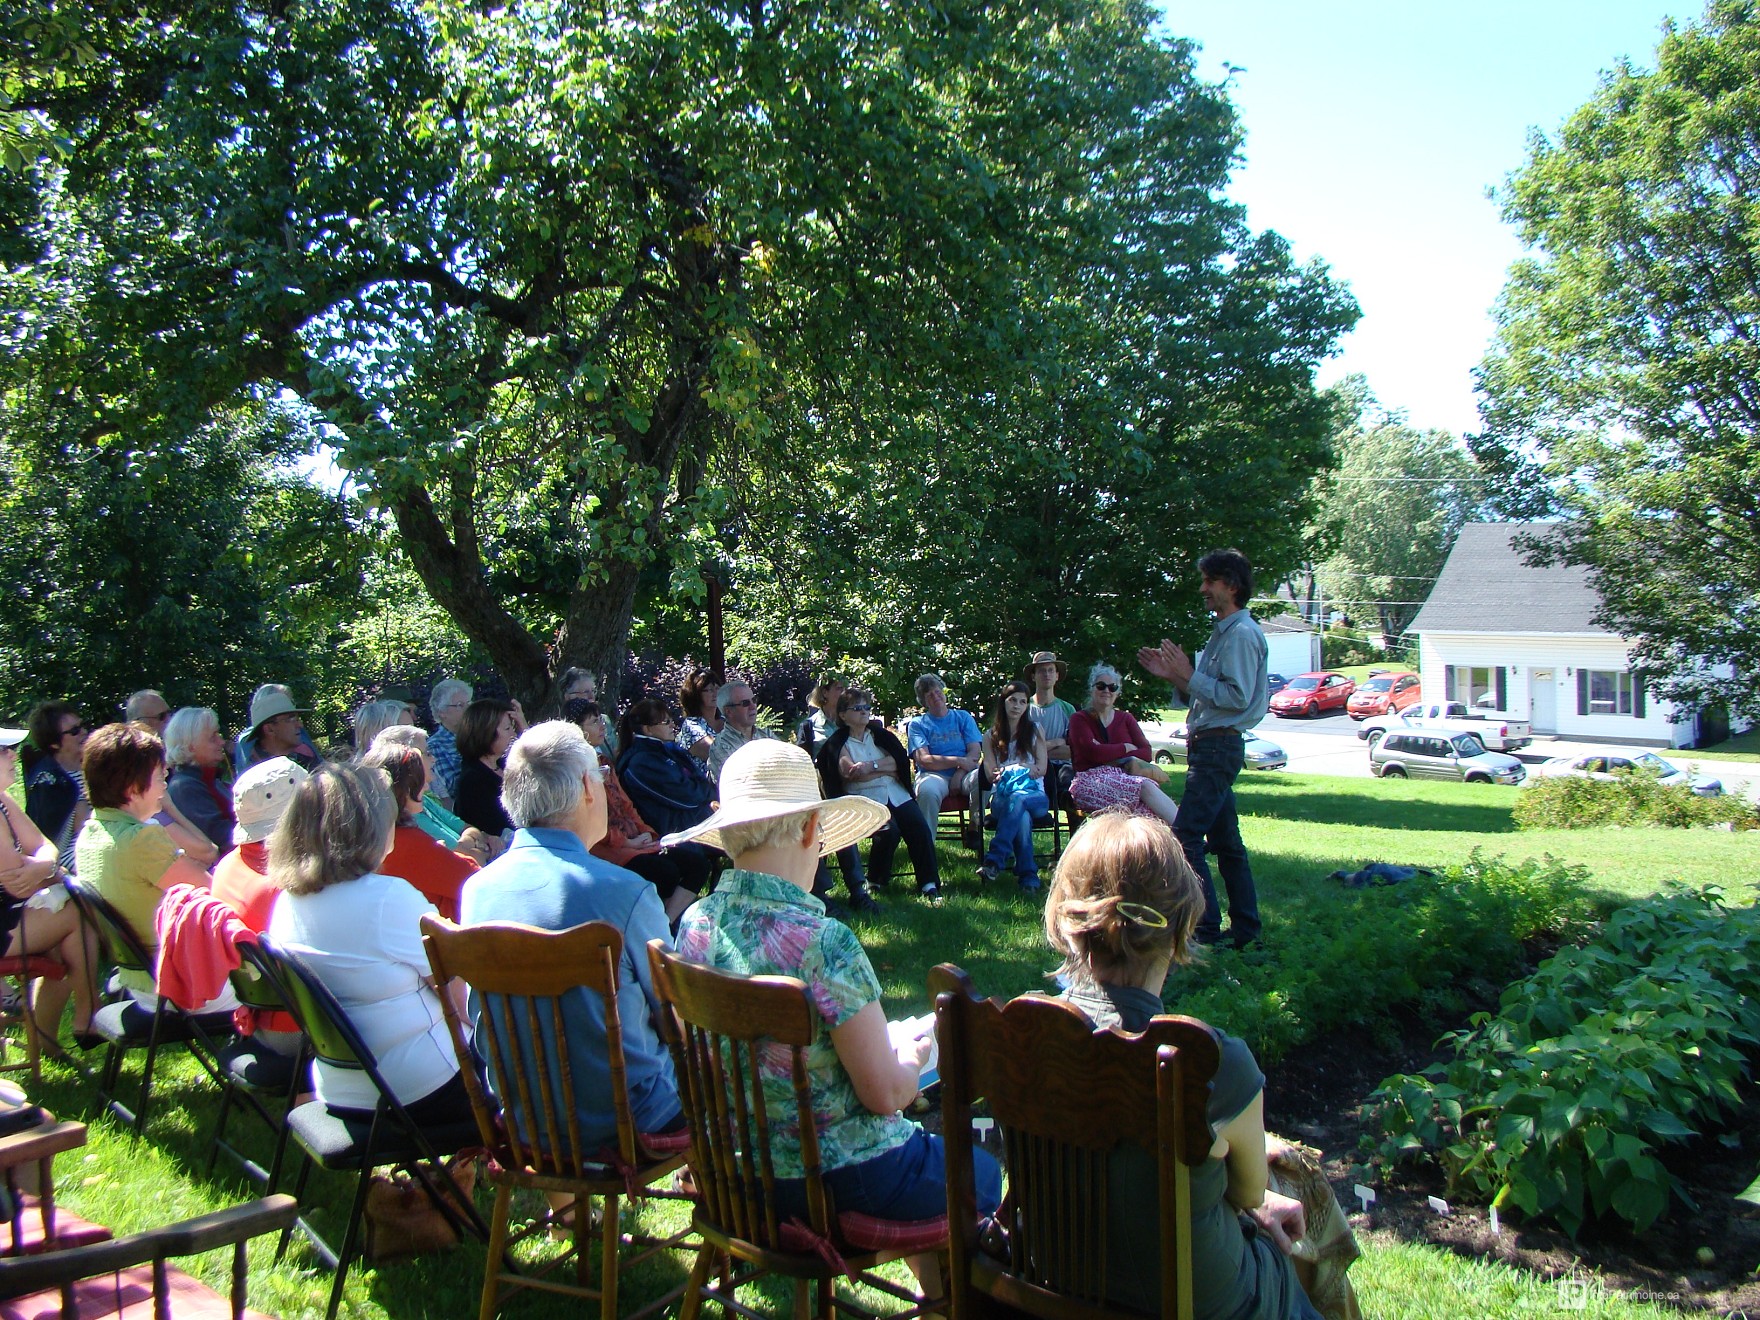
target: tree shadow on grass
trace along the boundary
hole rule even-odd
[[[1281,789],[1265,792],[1256,780],[1237,785],[1237,800],[1242,814],[1290,821],[1414,831],[1506,835],[1519,832],[1512,815],[1515,791],[1497,786],[1461,785],[1461,794],[1484,794],[1483,800],[1435,801],[1434,786],[1400,781],[1377,781],[1376,796],[1317,788],[1312,780],[1300,785],[1288,781]]]

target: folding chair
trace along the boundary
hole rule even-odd
[[[631,1235],[627,1243],[641,1249],[621,1260],[625,1239],[619,1225],[619,1197],[686,1199],[685,1195],[655,1186],[683,1165],[688,1132],[638,1135],[630,1114],[618,994],[624,945],[619,929],[597,921],[557,932],[508,923],[490,923],[464,928],[429,914],[420,923],[437,984],[461,977],[481,1003],[473,1050],[487,1061],[493,1098],[478,1078],[475,1059],[452,999],[443,995],[443,1007],[485,1148],[491,1153],[487,1178],[497,1188],[479,1317],[492,1320],[503,1288],[533,1287],[600,1302],[601,1320],[618,1320],[618,1271],[685,1243],[690,1230],[660,1238]],[[596,1110],[608,1099],[616,1118],[615,1146],[584,1146],[566,1026],[571,1000],[590,993],[603,1003],[610,1096],[589,1097]],[[504,1267],[507,1249],[556,1225],[550,1213],[510,1239],[509,1226],[514,1191],[522,1187],[574,1195],[572,1249],[537,1272],[519,1273]],[[603,1197],[600,1287],[589,1286],[589,1197]],[[682,1294],[682,1286],[625,1317],[632,1320],[666,1307]],[[572,1254],[576,1263],[573,1284],[547,1277]]]
[[[816,1284],[816,1314],[828,1320],[838,1309],[857,1316],[872,1315],[834,1292],[838,1274],[906,1302],[897,1319],[923,1315],[942,1306],[873,1273],[875,1266],[909,1256],[946,1251],[946,1218],[914,1222],[884,1220],[856,1212],[837,1213],[823,1179],[805,1061],[820,1020],[801,981],[785,977],[735,977],[678,959],[660,940],[649,943],[655,987],[663,1006],[662,1027],[675,1058],[691,1139],[691,1164],[700,1194],[692,1221],[702,1240],[680,1311],[681,1320],[694,1320],[707,1296],[745,1315],[757,1314],[736,1301],[737,1288],[766,1273],[795,1279],[798,1316],[807,1314],[806,1284]],[[781,1046],[788,1054],[804,1171],[808,1219],[782,1221],[777,1211],[770,1113],[759,1068],[760,1055]],[[720,1282],[709,1286],[710,1271],[722,1262]]]
[[[284,1160],[289,1132],[284,1116],[291,1111],[300,1085],[308,1072],[310,1048],[304,1040],[295,1054],[283,1054],[250,1035],[241,1035],[235,1043],[223,1049],[219,1060],[222,1097],[209,1147],[207,1169],[211,1172],[220,1153],[226,1152],[253,1183],[269,1193],[275,1192]],[[286,1014],[288,1006],[258,946],[244,943],[239,946],[242,964],[229,978],[240,1004],[261,1014]],[[275,1140],[270,1168],[266,1171],[240,1149],[226,1141],[227,1122],[235,1103],[240,1103],[269,1129]],[[282,1103],[279,1115],[270,1108],[268,1102],[278,1098]]]
[[[16,990],[16,1007],[8,1009],[0,1003],[0,1033],[19,1028],[23,1059],[7,1060],[6,1055],[11,1047],[10,1037],[0,1034],[0,1074],[18,1071],[27,1071],[33,1091],[41,1087],[40,1045],[34,1019],[35,982],[40,979],[63,980],[67,970],[58,960],[42,955],[0,956],[0,981],[10,981]]]
[[[260,958],[307,1038],[316,1059],[333,1067],[365,1073],[379,1097],[369,1120],[336,1114],[318,1100],[295,1107],[285,1118],[291,1137],[306,1155],[293,1193],[303,1207],[312,1165],[356,1175],[356,1187],[340,1248],[330,1247],[303,1214],[298,1223],[319,1255],[336,1273],[325,1317],[333,1320],[340,1305],[348,1269],[355,1259],[370,1179],[375,1169],[389,1164],[412,1172],[453,1227],[486,1240],[489,1230],[469,1200],[461,1205],[441,1188],[451,1186],[440,1159],[479,1145],[475,1122],[431,1126],[426,1131],[416,1124],[385,1082],[374,1057],[346,1013],[317,976],[301,959],[264,938],[259,945]],[[285,1251],[291,1226],[282,1235],[278,1256]]]
[[[1120,1222],[1143,1213],[1141,1205],[1112,1205],[1112,1182],[1120,1171],[1155,1167],[1160,1234],[1159,1308],[1143,1313],[1188,1320],[1193,1316],[1191,1169],[1207,1159],[1211,1143],[1205,1107],[1221,1055],[1214,1031],[1191,1018],[1157,1017],[1142,1034],[1094,1030],[1082,1013],[1059,1001],[1029,996],[1007,1003],[977,998],[964,971],[944,963],[929,974],[939,1048],[951,1237],[950,1302],[953,1319],[1023,1313],[1059,1320],[1094,1320],[1133,1312],[1112,1300],[1117,1273],[1145,1269],[1128,1242],[1109,1240]],[[982,1227],[977,1220],[972,1151],[972,1109],[985,1099],[1002,1140],[1010,1187],[994,1223]]]
[[[223,1042],[233,1035],[231,1012],[202,1015],[187,1013],[161,994],[150,1009],[128,997],[97,1010],[91,1027],[109,1043],[99,1080],[99,1092],[107,1108],[138,1136],[145,1129],[156,1056],[161,1045],[185,1043],[211,1078],[222,1084],[219,1061]],[[87,924],[97,932],[105,956],[120,969],[155,975],[155,960],[126,921],[91,884],[70,875],[65,885]],[[132,1111],[115,1095],[124,1056],[132,1050],[146,1050],[137,1107]]]

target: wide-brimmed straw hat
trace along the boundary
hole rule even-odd
[[[814,762],[803,748],[776,739],[758,739],[741,746],[725,761],[720,778],[721,808],[699,825],[661,838],[662,847],[692,841],[722,848],[720,831],[723,827],[746,825],[819,807],[820,856],[827,856],[866,838],[887,823],[890,812],[878,801],[855,794],[824,800]]]
[[[1056,667],[1059,682],[1067,676],[1067,665],[1058,659],[1052,651],[1042,651],[1034,654],[1022,671],[1021,678],[1032,682],[1034,669],[1043,664],[1051,664]]]

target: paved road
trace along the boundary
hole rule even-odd
[[[1367,743],[1357,738],[1359,724],[1340,711],[1310,720],[1269,715],[1256,732],[1283,748],[1289,757],[1291,771],[1352,777],[1370,777]],[[1630,751],[1657,750],[1676,765],[1720,778],[1728,792],[1741,792],[1752,801],[1760,801],[1760,763],[1696,760],[1691,752],[1633,747]],[[1529,765],[1582,750],[1618,746],[1613,743],[1586,743],[1542,737],[1516,755]],[[1145,722],[1143,726],[1149,738],[1167,737],[1175,726]]]

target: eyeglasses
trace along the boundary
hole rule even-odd
[[[1098,691],[1116,692],[1120,689],[1118,684],[1100,681],[1093,684],[1094,689]]]
[[[756,704],[755,699],[750,698],[736,701],[730,701],[725,704],[729,708],[734,708],[755,707]]]

